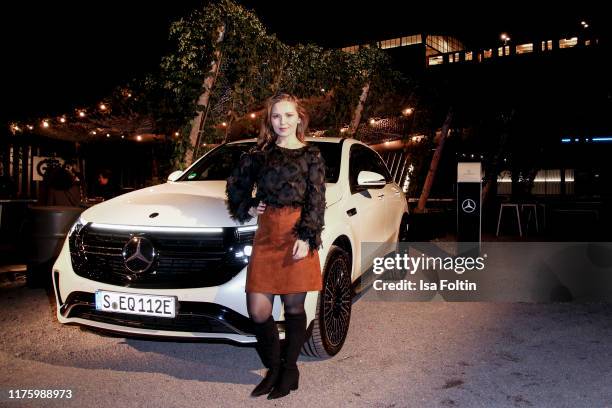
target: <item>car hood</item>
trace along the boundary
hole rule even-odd
[[[82,213],[82,218],[87,222],[123,225],[156,226],[189,227],[226,227],[240,225],[230,218],[227,208],[225,191],[226,181],[182,181],[180,182],[170,182],[142,189],[125,194],[93,206]],[[338,184],[327,184],[326,199],[328,207],[340,200],[341,196]],[[255,218],[243,225],[255,225],[257,220]],[[153,213],[159,214],[152,218]]]

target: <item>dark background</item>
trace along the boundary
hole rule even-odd
[[[3,107],[0,117],[2,122],[69,113],[76,107],[94,104],[110,93],[113,88],[156,68],[168,47],[167,38],[169,23],[204,2],[194,0],[153,2],[139,0],[129,1],[107,0],[103,2],[35,2],[26,0],[2,5],[2,49],[4,72],[2,89]],[[451,3],[378,1],[361,4],[351,1],[276,2],[243,0],[239,2],[255,12],[266,27],[287,44],[313,42],[326,47],[338,47],[421,32],[455,35],[464,41],[467,47],[498,45],[500,32],[506,32],[517,41],[539,33],[571,33],[580,27],[580,20],[586,20],[603,38],[606,21],[602,6],[592,2],[583,2],[570,6],[551,2],[535,5],[531,2],[496,2],[484,7],[464,2]]]

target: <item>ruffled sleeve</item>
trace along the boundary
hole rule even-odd
[[[311,252],[321,247],[321,233],[324,227],[324,215],[326,206],[325,195],[326,190],[325,181],[325,166],[324,161],[319,149],[313,145],[308,154],[308,168],[307,179],[304,203],[301,216],[299,220],[293,228],[294,234],[300,239],[308,242],[310,247]]]
[[[258,168],[258,159],[254,153],[250,152],[244,152],[241,157],[238,166],[234,168],[231,174],[227,179],[226,190],[227,201],[226,202],[228,210],[232,219],[242,224],[249,221],[253,218],[248,212],[251,206],[258,206],[258,200],[252,197],[252,193],[256,179]]]

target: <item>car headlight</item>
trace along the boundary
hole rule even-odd
[[[249,258],[251,255],[254,236],[257,229],[257,225],[252,226],[238,227],[236,231],[237,235],[237,244],[229,249],[234,252],[236,260],[241,260],[245,263],[248,263]]]

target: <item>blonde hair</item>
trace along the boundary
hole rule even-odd
[[[262,121],[260,132],[257,142],[257,150],[263,150],[277,141],[277,136],[272,125],[271,119],[272,109],[276,103],[283,101],[292,102],[295,106],[296,111],[300,120],[297,126],[296,133],[296,137],[300,142],[305,143],[305,136],[307,135],[308,129],[309,116],[307,111],[299,99],[293,95],[285,93],[280,93],[266,100],[266,105],[264,111],[265,114]]]

